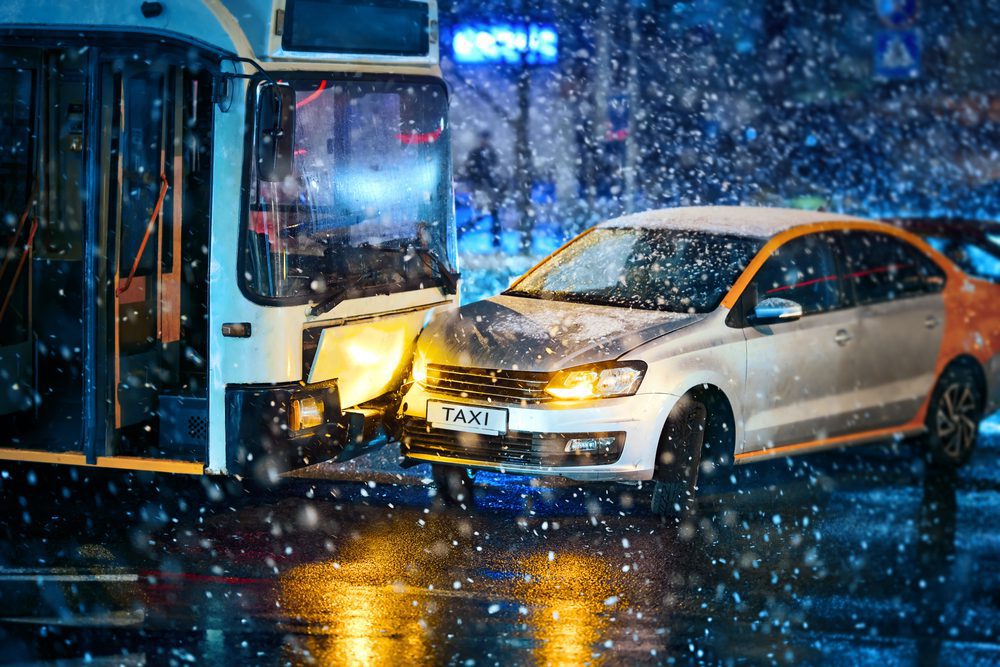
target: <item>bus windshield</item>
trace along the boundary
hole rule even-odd
[[[449,228],[451,209],[450,151],[447,122],[447,96],[443,83],[421,79],[376,80],[346,77],[342,79],[292,78],[296,103],[292,173],[278,183],[261,179],[251,158],[241,278],[248,295],[266,302],[299,303],[322,300],[336,292],[350,298],[447,285],[444,273],[454,265],[454,243]]]

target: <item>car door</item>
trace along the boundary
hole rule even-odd
[[[745,329],[747,352],[747,379],[744,391],[745,440],[743,453],[805,444],[850,432],[855,403],[852,394],[857,380],[853,352],[858,316],[845,297],[833,239],[827,234],[811,234],[792,239],[778,248],[762,266],[750,284],[743,300],[744,312],[750,312],[758,301],[768,298],[784,298],[800,304],[804,315],[798,320],[758,326],[749,323]]]
[[[943,337],[945,312],[942,292],[946,275],[933,261],[913,245],[892,235],[866,231],[852,231],[839,234],[847,265],[847,276],[858,305],[858,324],[853,349],[860,370],[856,388],[858,407],[857,422],[860,431],[901,425],[913,419],[935,383],[935,369]]]

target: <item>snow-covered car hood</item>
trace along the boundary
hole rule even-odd
[[[705,314],[685,314],[631,309],[500,295],[436,315],[420,337],[419,348],[430,363],[483,368],[552,371],[580,365],[612,360],[647,342],[705,318]]]

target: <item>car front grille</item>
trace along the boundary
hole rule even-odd
[[[535,405],[552,399],[544,390],[551,378],[551,373],[541,372],[483,369],[430,364],[427,373],[426,388],[435,393],[490,402],[526,405]]]
[[[624,442],[624,433],[548,434],[512,431],[500,436],[485,435],[447,430],[430,427],[425,420],[406,419],[403,426],[402,448],[405,454],[429,457],[487,463],[544,466],[573,466],[607,464],[615,462],[620,456]],[[566,441],[571,438],[603,437],[614,436],[616,440],[614,445],[602,451],[571,453],[565,452]]]

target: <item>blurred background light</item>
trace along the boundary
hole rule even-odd
[[[452,48],[454,60],[459,63],[470,64],[518,64],[523,53],[528,64],[537,65],[546,65],[555,64],[558,59],[558,33],[552,26],[531,24],[526,26],[501,23],[495,24],[457,24],[453,30]]]

